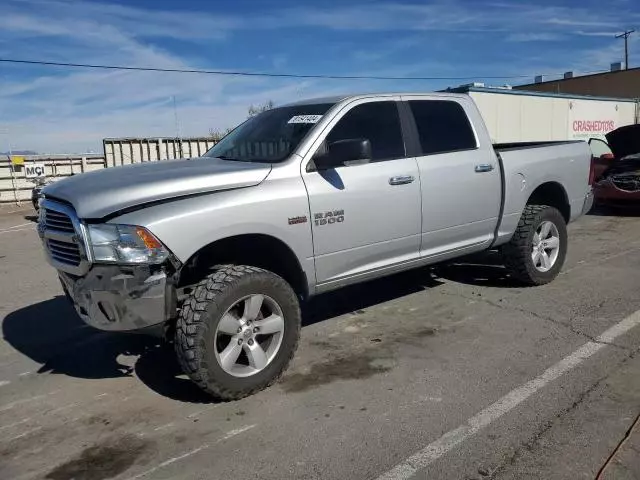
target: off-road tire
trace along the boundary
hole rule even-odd
[[[565,219],[557,209],[546,205],[527,205],[519,221],[517,229],[509,243],[502,248],[502,252],[505,265],[513,278],[527,285],[534,286],[542,285],[551,282],[559,273],[565,261],[568,239]],[[533,237],[539,226],[544,221],[550,221],[555,224],[558,230],[560,242],[560,249],[555,263],[549,271],[543,272],[537,270],[531,257]]]
[[[276,274],[257,267],[237,265],[226,265],[218,267],[209,275],[197,284],[182,305],[176,325],[175,346],[178,361],[184,372],[201,388],[218,399],[228,401],[243,398],[261,390],[275,383],[288,366],[296,350],[300,334],[301,318],[299,303],[295,293],[289,284]],[[248,377],[236,377],[225,372],[218,363],[214,353],[216,327],[222,316],[233,304],[243,297],[252,294],[265,294],[275,300],[282,309],[285,324],[282,343],[276,357],[261,371]]]

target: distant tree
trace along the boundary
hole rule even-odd
[[[252,105],[248,108],[248,118],[254,117],[258,114],[271,109],[274,108],[274,103],[271,99],[265,103],[261,105],[256,106]],[[226,128],[225,130],[211,129],[209,131],[209,136],[216,142],[218,142],[231,131],[234,129],[232,128]]]
[[[218,142],[231,131],[234,129],[232,128],[226,128],[225,130],[209,129],[209,135],[213,140],[213,141],[217,143]]]
[[[274,103],[271,99],[265,103],[266,104],[256,106],[252,105],[250,106],[248,110],[248,114],[249,118],[254,116],[258,114],[271,109],[274,108]]]

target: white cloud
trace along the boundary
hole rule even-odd
[[[515,33],[511,34],[507,37],[507,41],[514,42],[528,42],[551,41],[555,41],[563,39],[562,35],[553,33]]]
[[[271,99],[278,104],[293,98],[307,84],[295,84],[289,81],[269,81],[259,78],[218,77],[209,75],[100,70],[60,69],[35,70],[40,74],[34,77],[18,66],[6,66],[0,90],[0,127],[9,132],[12,146],[46,152],[76,152],[99,148],[102,137],[133,136],[173,136],[175,131],[172,95],[176,97],[182,132],[189,135],[206,135],[211,127],[223,129],[244,120],[248,105]],[[162,33],[168,13],[139,11],[128,7],[64,2],[36,2],[38,7],[18,11],[22,3],[13,2],[0,6],[0,50],[5,56],[89,63],[140,65],[168,68],[195,68],[188,60],[160,48],[140,37]],[[187,28],[193,18],[185,14],[178,14],[170,19],[174,36],[191,34],[192,30]],[[284,57],[278,57],[273,63],[286,61]],[[2,135],[0,142],[7,142],[7,135]]]
[[[613,38],[621,32],[612,30],[609,31],[592,31],[578,30],[571,33],[581,36],[604,37],[608,37]]]
[[[594,48],[585,50],[582,55],[580,64],[583,70],[588,70],[592,71],[599,70],[608,70],[611,63],[618,62],[624,62],[624,42],[619,39],[613,39],[604,46],[600,48]],[[629,48],[631,52],[636,51],[640,46],[640,37],[635,37],[631,36],[629,39]]]
[[[223,45],[230,37],[249,30],[314,29],[379,37],[375,32],[398,31],[399,38],[354,51],[345,50],[345,57],[336,59],[336,65],[348,65],[334,73],[384,76],[463,75],[474,69],[510,73],[535,72],[535,65],[498,65],[486,59],[462,70],[449,57],[427,57],[420,45],[445,32],[499,32],[512,42],[557,41],[569,25],[576,35],[597,35],[626,21],[640,20],[638,13],[603,8],[597,15],[585,8],[542,6],[536,4],[462,3],[454,0],[440,3],[365,3],[327,8],[302,6],[275,11],[251,11],[244,15],[227,15],[200,11],[145,9],[136,6],[64,0],[1,0],[0,5],[0,56],[18,58],[176,68],[212,68],[210,59],[186,57],[160,46],[166,38],[194,44]],[[9,130],[13,147],[53,152],[99,149],[102,137],[133,136],[172,136],[175,131],[172,96],[176,96],[182,132],[188,135],[205,135],[210,128],[224,129],[245,119],[247,106],[273,100],[277,105],[301,97],[357,91],[389,89],[427,89],[436,84],[353,81],[324,82],[308,80],[223,77],[209,75],[37,68],[4,65],[0,74],[0,129]],[[614,40],[603,49],[566,52],[566,57],[588,70],[608,64],[620,57],[621,43]],[[299,62],[286,51],[266,52],[261,62],[268,68],[295,71]],[[416,51],[416,62],[394,61],[397,52]],[[345,62],[345,58],[359,60],[352,65]]]

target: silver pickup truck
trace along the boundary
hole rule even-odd
[[[488,249],[500,250],[514,281],[532,285],[546,284],[558,275],[567,252],[567,225],[591,208],[590,149],[583,141],[493,145],[478,109],[468,96],[455,94],[378,94],[308,100],[269,110],[242,123],[201,158],[137,164],[80,175],[45,187],[38,229],[49,261],[58,271],[64,290],[85,322],[99,329],[113,331],[149,331],[173,338],[178,359],[186,374],[203,389],[222,399],[238,399],[272,384],[284,372],[297,347],[301,326],[300,301],[329,290]]]

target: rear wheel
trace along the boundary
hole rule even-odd
[[[223,266],[200,282],[194,289],[183,305],[177,322],[175,347],[179,362],[187,375],[204,390],[223,400],[235,400],[256,392],[275,382],[287,367],[296,349],[299,337],[301,320],[298,300],[293,290],[285,280],[271,272],[251,266]]]
[[[522,215],[515,233],[510,242],[502,248],[505,264],[510,271],[513,277],[528,285],[541,285],[552,281],[559,273],[565,260],[567,249],[567,236],[566,223],[561,213],[553,207],[542,205],[527,205]]]

